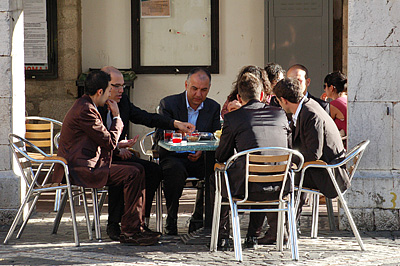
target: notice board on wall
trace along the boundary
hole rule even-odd
[[[218,0],[144,0],[136,1],[132,0],[132,58],[133,70],[137,73],[187,73],[193,67],[200,66],[209,68],[212,73],[219,73],[219,54],[218,21],[219,13]]]
[[[56,1],[48,0],[24,0],[24,43],[25,65],[25,73],[27,78],[57,78],[57,10]]]

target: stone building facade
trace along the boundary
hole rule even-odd
[[[400,142],[400,109],[397,79],[400,69],[397,57],[400,53],[400,34],[398,30],[400,26],[400,1],[392,0],[382,1],[343,0],[344,32],[348,31],[348,41],[345,37],[344,56],[348,61],[343,63],[343,69],[347,68],[349,97],[348,110],[349,124],[348,128],[349,148],[365,139],[370,139],[371,143],[365,154],[351,188],[346,194],[347,199],[355,220],[361,230],[396,230],[400,228],[399,214],[400,198],[400,159]],[[76,79],[82,71],[82,25],[81,0],[57,1],[58,9],[58,47],[59,61],[58,70],[59,78],[51,80],[24,80],[23,65],[23,0],[0,0],[0,34],[5,37],[0,41],[0,79],[3,85],[0,89],[0,104],[2,127],[0,133],[0,224],[9,223],[19,204],[20,182],[11,165],[12,158],[7,145],[7,135],[11,132],[23,135],[25,108],[29,115],[39,115],[61,120],[77,96]],[[231,12],[235,5],[230,5],[228,0],[220,0],[221,25],[220,29],[221,64],[222,68],[220,76],[231,74],[236,75],[237,69],[232,67],[232,58],[242,56],[241,47],[248,47],[251,52],[262,37],[256,35],[248,37],[248,30],[243,32],[235,48],[235,41],[229,41],[229,34],[240,29],[241,24],[232,29],[234,21],[225,13]],[[161,86],[168,84],[172,88],[183,87],[184,76],[180,75],[173,76],[159,75],[156,82],[153,75],[139,75],[136,86],[140,87],[152,82]],[[134,92],[135,101],[140,102],[139,106],[147,110],[152,110],[157,103],[155,99],[150,101],[143,91]],[[226,87],[226,82],[219,80],[217,74],[211,93],[223,101],[230,88],[216,92],[214,88],[219,83]],[[253,22],[253,27],[263,22],[251,9],[245,19]],[[262,65],[262,56],[250,55],[254,57],[249,63],[244,56],[240,65],[250,64]],[[345,218],[341,215],[340,228],[348,228]],[[160,92],[149,88],[148,92],[155,94]],[[166,88],[161,94],[172,94]],[[256,46],[257,50],[263,51],[262,46]],[[235,10],[242,14],[244,10]],[[259,37],[258,42],[252,40]],[[262,11],[256,14],[262,16]]]

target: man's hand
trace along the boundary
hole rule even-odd
[[[108,99],[106,103],[107,103],[108,108],[111,112],[114,118],[115,117],[116,117],[120,115],[120,114],[117,102],[111,99]]]
[[[230,102],[229,101],[227,108],[228,112],[230,112],[238,109],[241,108],[241,105],[238,100],[234,100]]]
[[[136,135],[133,139],[125,140],[120,140],[122,141],[118,142],[117,147],[121,149],[122,148],[129,148],[131,147],[137,142],[139,135]]]
[[[127,149],[123,148],[121,148],[119,154],[117,156],[121,157],[122,160],[127,160],[131,158],[132,157],[132,153]]]
[[[187,122],[183,122],[176,120],[174,120],[174,127],[177,128],[181,131],[185,133],[190,133],[194,131],[195,129],[195,125],[192,124]]]
[[[202,154],[202,151],[196,151],[196,153],[192,154],[191,152],[188,156],[188,159],[193,162],[195,162],[199,159]]]

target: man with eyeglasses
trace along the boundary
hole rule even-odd
[[[138,136],[132,139],[126,140],[129,126],[129,121],[133,123],[147,126],[152,128],[156,127],[166,129],[178,129],[184,132],[192,132],[196,128],[192,124],[165,117],[155,113],[150,113],[137,107],[131,103],[127,95],[123,93],[125,85],[122,73],[114,67],[110,66],[105,66],[101,70],[111,75],[111,88],[109,98],[117,102],[120,112],[120,116],[123,122],[124,127],[112,159],[113,163],[119,164],[139,163],[144,167],[146,184],[145,213],[144,212],[146,226],[148,225],[152,203],[156,191],[162,179],[162,170],[158,164],[145,160],[139,158],[127,149],[131,147],[136,143]],[[120,228],[119,224],[124,210],[124,200],[122,191],[123,187],[109,187],[109,201],[108,209],[109,215],[107,229],[107,233],[112,240],[119,240]],[[108,125],[112,120],[111,114],[107,109],[107,107],[99,108],[104,124],[108,129]]]

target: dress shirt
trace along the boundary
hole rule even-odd
[[[300,112],[304,101],[307,98],[305,95],[300,102],[294,115],[292,118],[292,122],[294,127],[296,127],[297,118],[298,118]],[[306,95],[309,93],[307,91],[307,94]]]
[[[188,122],[194,125],[196,125],[197,120],[199,113],[200,110],[203,109],[204,105],[204,103],[202,102],[199,107],[195,110],[191,107],[188,101],[187,95],[187,91],[185,94],[186,98],[186,103],[188,111]]]

